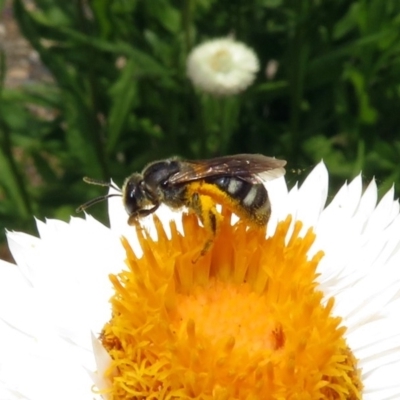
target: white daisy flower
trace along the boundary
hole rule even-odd
[[[194,85],[205,92],[220,96],[234,95],[243,91],[252,84],[259,69],[259,61],[254,51],[244,44],[228,37],[208,41],[194,48],[187,58],[187,73]]]
[[[169,235],[163,234],[163,223],[156,221],[157,241],[139,230],[137,237],[127,225],[120,199],[110,198],[111,230],[88,216],[84,219],[73,218],[69,224],[58,221],[37,222],[40,239],[22,233],[8,233],[9,245],[18,266],[0,262],[0,399],[91,399],[102,396],[111,399],[144,398],[236,398],[299,397],[304,398],[387,400],[400,398],[400,323],[400,227],[399,202],[393,200],[393,189],[377,204],[377,188],[373,181],[362,195],[361,176],[345,184],[327,207],[328,173],[321,162],[301,186],[288,191],[283,177],[267,183],[273,211],[266,233],[246,228],[243,224],[231,225],[226,217],[211,250],[195,264],[191,261],[204,244],[205,235],[195,216],[184,216],[182,221],[183,237],[173,223],[168,227]],[[121,232],[130,240],[120,242]],[[92,342],[92,333],[99,339]]]

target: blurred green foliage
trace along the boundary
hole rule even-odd
[[[0,60],[0,214],[1,228],[30,230],[33,226],[33,216],[69,219],[78,205],[105,191],[82,183],[82,176],[108,180],[111,176],[119,185],[131,171],[141,170],[148,161],[177,155],[187,158],[200,158],[246,152],[255,152],[287,159],[289,169],[310,168],[323,158],[328,166],[334,186],[356,175],[362,169],[367,180],[377,176],[384,190],[400,180],[400,1],[396,0],[122,0],[30,0],[28,9],[23,0],[13,0],[14,14],[23,33],[37,52],[54,79],[54,84],[33,84],[18,90],[4,88],[4,55]],[[203,41],[231,34],[255,50],[261,62],[261,70],[254,85],[242,94],[233,97],[217,99],[195,90],[186,76],[186,58],[192,48]],[[275,75],[267,77],[266,67],[278,66]],[[105,207],[94,207],[93,213],[104,212]]]

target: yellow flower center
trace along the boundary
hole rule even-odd
[[[172,239],[168,239],[160,222],[155,219],[158,235],[157,242],[139,230],[138,235],[144,254],[138,259],[124,239],[128,270],[111,277],[116,292],[111,300],[113,315],[101,334],[102,343],[113,359],[106,375],[111,385],[104,393],[111,400],[134,399],[267,399],[275,400],[330,399],[352,400],[361,399],[362,386],[354,357],[346,344],[340,318],[331,316],[334,300],[326,300],[317,288],[316,266],[323,255],[322,251],[309,260],[307,254],[316,236],[310,230],[300,238],[301,223],[297,222],[291,231],[291,218],[278,224],[275,235],[265,240],[265,230],[246,227],[242,221],[231,227],[229,214],[225,211],[222,226],[209,252],[194,263],[206,240],[206,234],[194,215],[183,216],[184,237],[171,222]]]
[[[225,74],[231,72],[233,63],[232,56],[229,50],[225,49],[220,49],[211,56],[209,60],[210,67],[217,73],[221,73]]]

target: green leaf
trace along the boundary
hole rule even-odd
[[[378,117],[377,110],[373,108],[370,104],[368,90],[366,87],[365,78],[363,74],[355,68],[350,66],[345,72],[345,77],[352,83],[354,88],[357,95],[358,100],[359,116],[360,122],[367,124],[371,124],[375,123]]]
[[[137,69],[136,63],[132,59],[127,61],[127,63],[123,69],[119,78],[110,90],[110,96],[112,100],[112,107],[110,110],[108,122],[108,134],[107,149],[108,153],[112,153],[114,151],[119,139],[125,123],[137,100],[137,85],[135,80]]]
[[[279,80],[281,81],[273,81],[265,83],[259,84],[255,87],[255,93],[264,95],[269,99],[277,98],[282,97],[288,95],[289,91],[289,85],[287,81]]]
[[[167,1],[157,0],[159,1],[150,1],[146,2],[146,6],[148,11],[164,28],[172,33],[177,33],[180,29],[180,15],[177,10],[173,7],[171,3]]]
[[[353,56],[367,47],[376,46],[380,40],[384,39],[392,34],[390,30],[384,30],[376,34],[368,35],[356,40],[351,41],[350,43],[346,43],[320,56],[316,57],[309,62],[307,71],[309,75],[316,73],[325,69],[329,69],[330,65],[343,58],[349,56]]]

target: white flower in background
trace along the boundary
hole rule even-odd
[[[74,217],[69,224],[58,221],[37,222],[40,239],[22,233],[8,233],[9,245],[18,266],[0,261],[0,399],[59,400],[90,400],[101,397],[92,391],[93,379],[100,388],[119,391],[114,399],[151,396],[155,399],[205,397],[265,398],[265,390],[277,390],[283,399],[295,394],[315,399],[345,399],[388,400],[400,398],[400,227],[399,202],[393,200],[393,190],[389,191],[378,204],[376,182],[371,182],[363,195],[361,176],[344,185],[327,208],[328,175],[324,165],[319,164],[300,187],[288,190],[283,177],[266,183],[273,208],[266,241],[263,235],[246,235],[244,231],[223,223],[221,234],[212,250],[195,264],[190,261],[204,243],[204,231],[196,224],[196,218],[185,217],[183,221],[184,238],[171,226],[168,238],[163,236],[161,225],[157,227],[158,242],[142,236],[138,238],[127,224],[120,197],[109,199],[111,229],[106,228],[88,215],[85,220]],[[178,260],[178,274],[171,285],[167,285],[173,260]],[[141,258],[135,257],[127,243],[121,246],[120,233],[125,235]],[[102,331],[101,341],[111,355],[110,359],[96,340],[93,346],[91,339],[92,332],[97,338]],[[271,261],[259,269],[256,257],[264,257]],[[211,295],[211,302],[205,312],[201,311],[207,302],[207,293]],[[110,365],[112,377],[103,378],[103,373]],[[165,208],[161,213],[163,218],[170,218]],[[223,279],[217,284],[220,265]],[[243,272],[247,276],[244,283],[239,284]],[[123,349],[127,350],[132,358],[126,359]],[[245,290],[248,284],[257,294]],[[201,308],[195,301],[200,294]],[[111,272],[114,291],[108,277]],[[204,287],[196,284],[209,281]],[[268,302],[259,302],[267,295]],[[127,328],[126,323],[139,325]],[[266,389],[265,382],[273,382]]]
[[[188,57],[187,64],[187,73],[194,85],[205,92],[220,96],[234,95],[243,91],[252,84],[259,69],[259,62],[254,51],[244,44],[231,38],[221,38],[208,41],[194,48]]]

